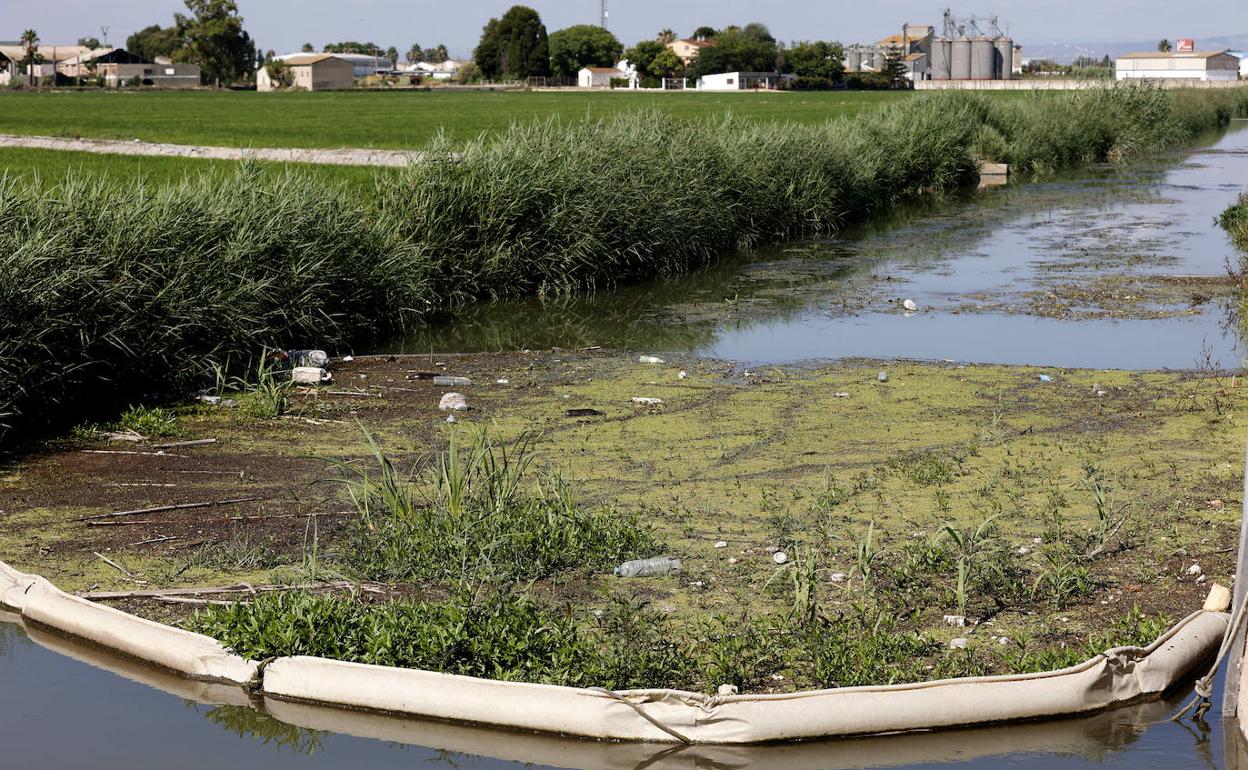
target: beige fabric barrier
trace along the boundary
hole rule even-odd
[[[22,573],[0,561],[0,608],[6,608],[20,612],[25,603],[25,594],[28,588],[35,582],[42,579],[35,576]]]
[[[1226,614],[1200,611],[1189,616],[1147,648],[1119,648],[1067,669],[1031,675],[966,678],[907,685],[846,688],[788,694],[715,697],[673,690],[640,690],[611,694],[567,687],[487,680],[415,670],[405,670],[305,657],[277,659],[266,668],[262,685],[266,696],[439,719],[608,740],[740,744],[958,727],[1091,712],[1163,693],[1218,647],[1228,622]]]
[[[211,638],[144,619],[67,594],[40,578],[26,591],[21,614],[25,620],[101,646],[106,649],[200,680],[246,684],[255,677],[259,665],[228,653],[219,642]]]
[[[1201,610],[1187,617],[1146,648],[1118,648],[1063,670],[1026,675],[968,678],[905,685],[846,688],[771,695],[712,696],[673,690],[606,691],[490,680],[305,657],[283,658],[271,662],[259,676],[264,694],[270,698],[463,723],[613,741],[738,745],[961,727],[1089,713],[1134,701],[1157,698],[1218,649],[1230,619],[1225,613]],[[63,593],[42,578],[21,574],[0,563],[0,599],[21,611],[24,620],[197,680],[243,684],[257,679],[259,666],[227,652],[216,640],[137,617]]]

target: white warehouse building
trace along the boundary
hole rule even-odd
[[[1145,79],[1153,80],[1174,79],[1208,81],[1238,80],[1241,61],[1229,52],[1138,52],[1124,55],[1116,60],[1116,76],[1118,80]]]

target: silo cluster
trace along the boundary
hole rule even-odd
[[[932,41],[931,64],[931,79],[936,80],[1007,80],[1013,77],[1014,44],[1012,39],[1002,36],[979,35],[974,37],[960,36],[953,38],[937,38]]]

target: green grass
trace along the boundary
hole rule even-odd
[[[143,181],[154,187],[168,186],[210,174],[228,173],[238,168],[240,162],[189,158],[132,156],[69,151],[0,147],[0,173],[27,179],[38,179],[40,184],[55,185],[68,176],[105,178],[115,183]],[[394,173],[383,169],[364,167],[299,164],[296,170],[310,178],[325,182],[342,182],[362,191],[370,191],[378,174]],[[256,165],[271,174],[279,174],[293,166],[277,163],[261,162]]]
[[[524,123],[556,117],[569,122],[608,117],[625,112],[656,110],[678,118],[719,118],[729,114],[746,121],[816,123],[908,99],[909,92],[851,92],[744,94],[643,94],[623,93],[435,92],[413,91],[406,92],[262,93],[251,92],[71,93],[0,92],[0,133],[157,141],[187,144],[245,147],[340,147],[409,148],[426,146],[440,133],[458,141],[501,133],[513,123]]]
[[[1236,203],[1231,205],[1222,213],[1218,219],[1219,224],[1226,230],[1233,243],[1242,250],[1248,251],[1248,193],[1242,193]],[[1248,260],[1248,255],[1243,259]]]

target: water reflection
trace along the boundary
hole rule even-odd
[[[956,731],[756,747],[694,747],[646,744],[610,744],[390,717],[249,697],[239,688],[188,682],[109,653],[34,629],[25,633],[16,617],[0,614],[0,638],[10,639],[9,658],[0,657],[0,680],[5,686],[0,715],[0,744],[13,767],[91,767],[101,770],[159,767],[216,768],[229,766],[278,768],[409,767],[415,762],[437,766],[476,768],[533,767],[615,770],[649,768],[805,768],[825,770],[871,767],[919,768],[924,766],[1057,768],[1082,767],[1216,767],[1221,760],[1221,733],[1216,721],[1200,729],[1166,720],[1185,699],[1188,691],[1175,692],[1170,698],[1082,718]],[[73,740],[64,739],[63,725],[74,725]]]

